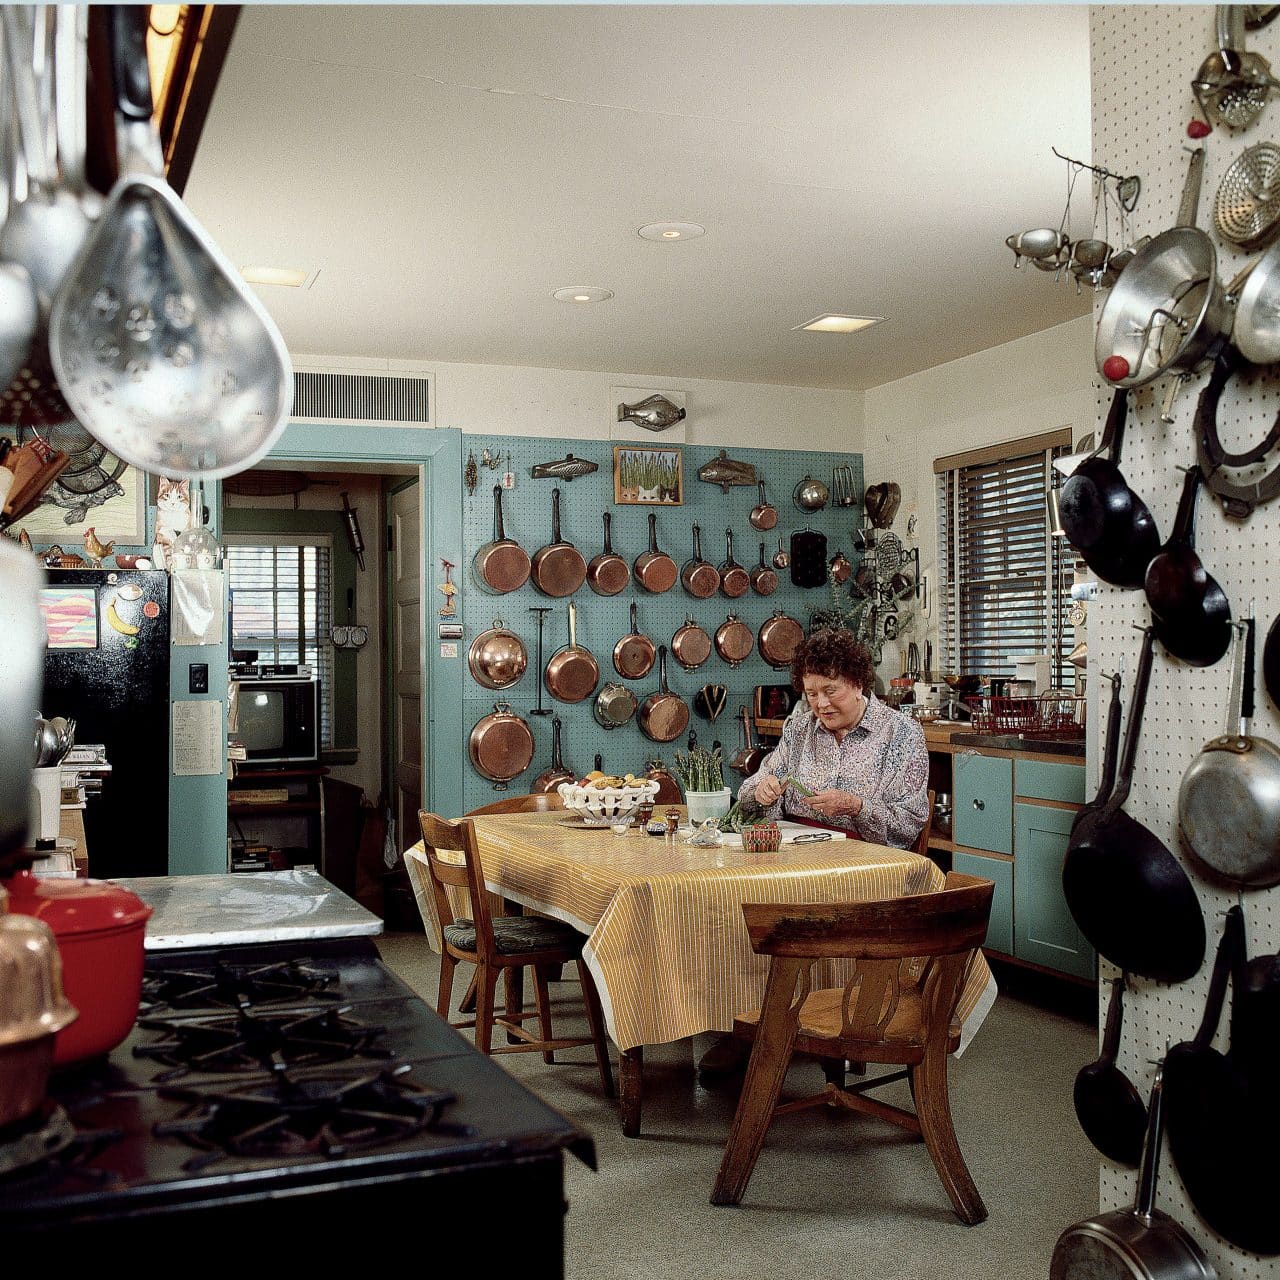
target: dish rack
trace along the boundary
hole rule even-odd
[[[1050,691],[1037,696],[974,696],[966,700],[971,712],[972,728],[978,732],[1015,733],[1025,736],[1059,737],[1084,735],[1085,700],[1083,696],[1061,691]]]

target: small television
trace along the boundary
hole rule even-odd
[[[319,759],[319,684],[314,677],[279,677],[242,678],[237,681],[237,738],[244,748],[246,764],[280,765],[313,762]]]

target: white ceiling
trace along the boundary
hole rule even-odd
[[[1091,299],[1039,272],[1013,269],[1005,235],[1060,220],[1066,172],[1049,148],[1089,158],[1088,6],[713,6],[247,6],[243,9],[185,197],[232,262],[319,271],[310,289],[259,288],[294,354],[520,365],[854,389],[874,386],[1085,314]],[[827,310],[885,316],[888,322],[856,336],[792,333],[792,328]],[[661,244],[637,237],[638,227],[657,220],[703,223],[705,237]],[[607,287],[614,299],[595,305],[557,303],[549,294],[565,284]],[[1089,218],[1088,197],[1077,194],[1076,217]]]

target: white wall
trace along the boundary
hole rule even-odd
[[[916,514],[922,573],[929,578],[930,611],[907,638],[922,647],[931,638],[937,651],[939,613],[933,602],[937,559],[934,460],[949,454],[1069,426],[1074,441],[1095,428],[1097,413],[1092,318],[1082,318],[869,390],[865,397],[864,472],[868,484],[895,480],[902,488],[902,503],[893,528],[905,540],[908,517]],[[900,673],[899,648],[886,644],[880,671],[883,678]],[[1026,288],[1064,288],[1042,273],[1026,272]]]
[[[862,445],[863,399],[862,392],[690,379],[683,379],[526,367],[293,356],[298,369],[338,369],[366,372],[413,372],[434,374],[435,425],[471,432],[590,439],[608,438],[616,420],[615,387],[674,390],[686,393],[686,443],[771,448],[792,444],[799,449],[858,452]]]

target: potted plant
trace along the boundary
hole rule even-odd
[[[732,803],[731,790],[724,783],[721,752],[719,746],[711,750],[695,746],[687,752],[675,752],[675,773],[684,791],[689,821],[696,824],[708,818],[722,819],[729,811]]]

